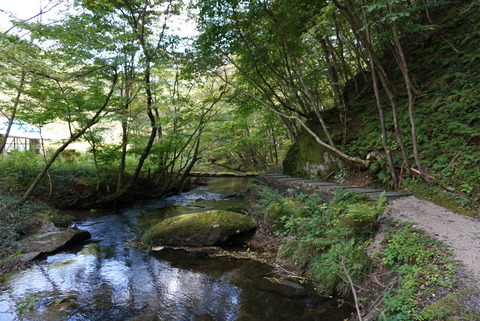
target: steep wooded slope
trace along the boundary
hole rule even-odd
[[[425,171],[451,190],[474,198],[480,191],[480,102],[480,36],[480,5],[473,1],[455,1],[433,11],[426,11],[420,25],[431,25],[425,31],[412,37],[403,37],[402,42],[414,87],[413,111],[416,123],[420,157]],[[374,183],[391,184],[385,153],[382,148],[380,127],[370,73],[364,72],[349,81],[343,89],[348,108],[347,133],[346,141],[342,142],[342,138],[339,130],[335,139],[348,154],[371,159],[369,170]],[[409,131],[408,101],[402,73],[396,61],[399,57],[387,46],[381,53],[381,58],[393,85],[395,98],[398,103],[399,124],[407,149],[411,149],[412,143]],[[304,148],[311,145],[311,138],[305,133],[292,148],[284,164],[287,172],[294,175],[311,176],[312,161],[325,159],[323,152],[313,148]],[[396,138],[391,107],[386,92],[381,88],[382,103],[384,107],[387,130],[389,135],[388,146],[394,156],[394,160],[396,171],[405,173],[407,169],[404,165]],[[327,116],[330,122],[341,124],[340,113],[330,112]]]

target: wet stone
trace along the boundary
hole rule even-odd
[[[264,277],[263,281],[261,282],[260,286],[263,290],[276,292],[282,295],[289,297],[295,297],[302,296],[306,295],[306,290],[303,286],[299,284],[285,279],[268,277]]]
[[[18,258],[24,262],[39,258],[42,256],[62,250],[82,242],[90,238],[91,236],[89,232],[84,230],[68,230],[41,234],[37,234],[23,240],[20,246],[23,255]]]

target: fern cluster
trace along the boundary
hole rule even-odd
[[[344,266],[349,276],[357,282],[362,281],[371,267],[371,262],[364,250],[371,242],[378,216],[382,213],[385,207],[385,199],[382,195],[377,202],[368,201],[365,196],[343,190],[337,191],[329,203],[321,194],[302,194],[286,197],[271,189],[264,187],[260,204],[269,206],[263,207],[267,217],[277,217],[276,224],[281,225],[282,229],[276,229],[276,233],[283,236],[284,241],[278,254],[280,259],[292,268],[305,271],[316,280],[320,288],[327,292],[335,292],[345,294],[351,292],[343,267]],[[276,207],[279,213],[270,213]],[[290,204],[287,211],[284,203]]]

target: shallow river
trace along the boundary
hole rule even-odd
[[[338,308],[338,301],[325,299],[317,295],[311,286],[303,285],[304,289],[278,284],[270,266],[254,261],[229,258],[214,258],[196,257],[181,250],[173,249],[156,253],[150,253],[136,248],[134,241],[148,226],[170,216],[213,209],[225,209],[242,206],[243,200],[234,197],[251,181],[245,178],[221,178],[210,181],[209,185],[178,195],[158,200],[139,203],[123,208],[99,212],[88,212],[76,213],[78,227],[90,231],[92,239],[79,248],[49,256],[44,264],[35,265],[29,269],[7,275],[6,282],[0,287],[0,321],[15,320],[53,321],[60,320],[147,320],[214,320],[218,321],[235,320],[273,320],[320,320],[329,321],[344,320],[352,310],[348,307]]]

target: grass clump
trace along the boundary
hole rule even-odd
[[[407,180],[403,185],[404,190],[415,195],[418,198],[430,201],[440,206],[447,208],[447,209],[460,214],[470,216],[480,215],[479,198],[478,194],[473,193],[469,194],[459,189],[455,192],[450,192],[439,186],[430,185],[422,181]]]
[[[434,320],[439,320],[452,321],[459,320],[470,321],[479,320],[479,316],[478,312],[464,306],[466,302],[472,298],[474,300],[478,300],[479,294],[474,290],[466,290],[464,291],[451,293],[447,295],[441,299],[430,305],[425,308],[430,314],[434,316]]]

